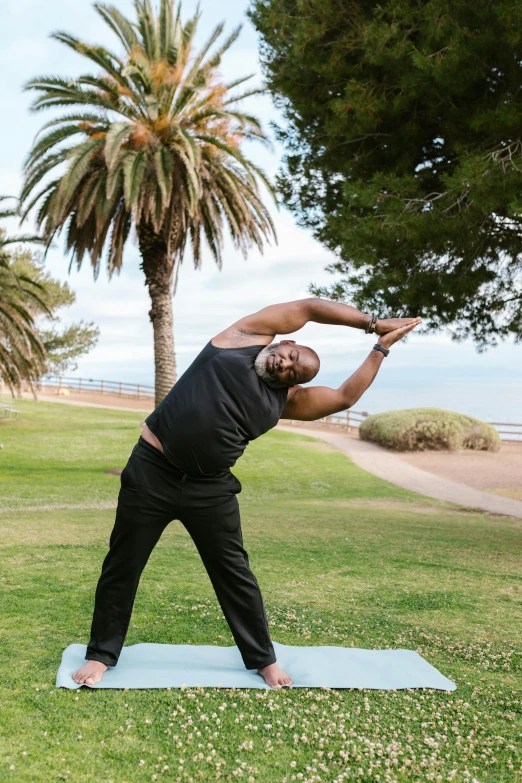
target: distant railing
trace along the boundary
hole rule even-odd
[[[42,378],[38,388],[53,388],[58,390],[62,388],[80,393],[93,391],[103,394],[113,395],[121,397],[134,397],[138,399],[149,397],[154,397],[154,387],[146,384],[137,384],[115,381],[65,377],[56,375],[47,375]]]
[[[306,424],[306,426],[312,425],[329,424],[337,425],[347,431],[358,429],[363,420],[369,416],[368,412],[360,412],[352,410],[347,410],[315,421],[305,422],[299,421],[301,425]],[[497,429],[502,441],[518,442],[522,441],[522,424],[492,422],[488,422]],[[499,429],[502,428],[508,427],[511,429]]]
[[[345,427],[347,429],[358,428],[364,419],[368,417],[368,412],[363,412],[352,410],[348,410],[339,413],[324,417],[319,420],[321,422],[335,424]]]
[[[154,398],[155,391],[153,386],[145,384],[137,384],[124,382],[78,378],[66,377],[50,374],[41,379],[38,389],[45,388],[66,389],[80,393],[90,391],[122,397],[145,398]],[[356,430],[364,420],[368,417],[369,413],[350,409],[339,413],[324,417],[318,420],[305,422],[301,421],[295,423],[308,426],[313,425],[329,424],[338,426],[346,431]],[[502,440],[514,442],[522,442],[522,423],[488,422],[497,429]],[[0,377],[0,394],[8,390]],[[284,420],[291,424],[294,420]],[[511,429],[500,429],[506,427]]]
[[[366,412],[351,410],[352,409],[338,413],[330,415],[314,421],[290,420],[284,420],[284,423],[296,423],[300,425],[313,426],[318,426],[322,424],[329,424],[337,426],[346,431],[358,428],[362,422],[369,414]]]
[[[488,422],[496,428],[499,433],[502,440],[511,441],[518,441],[518,442],[522,440],[522,424],[504,423],[492,422]],[[501,427],[510,427],[510,430],[498,429]]]

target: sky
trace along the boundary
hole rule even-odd
[[[189,252],[184,259],[174,300],[174,326],[178,372],[182,373],[209,339],[240,318],[270,304],[308,297],[310,284],[328,285],[336,278],[323,270],[336,257],[313,239],[309,230],[298,227],[292,215],[284,207],[277,208],[264,193],[276,226],[278,244],[266,245],[263,253],[252,249],[246,259],[227,241],[221,272],[207,250],[203,255],[202,269],[194,270]],[[393,347],[371,386],[352,408],[370,413],[423,406],[446,408],[486,420],[522,423],[522,345],[509,340],[480,354],[471,341],[455,343],[449,333],[421,334],[418,329]],[[51,32],[61,30],[90,41],[117,47],[114,36],[87,0],[3,0],[0,9],[0,86],[4,118],[0,128],[0,194],[19,195],[24,159],[40,126],[51,117],[51,112],[32,114],[29,109],[33,96],[21,88],[30,79],[40,75],[76,75],[88,69],[87,61],[50,37]],[[76,303],[61,314],[61,323],[93,322],[101,329],[97,347],[79,361],[75,377],[153,384],[154,373],[152,331],[148,315],[150,304],[135,242],[128,242],[121,273],[110,280],[104,268],[95,282],[87,257],[81,269],[68,271],[69,263],[59,240],[47,255],[46,267],[56,279],[67,281],[76,294]],[[367,356],[376,338],[352,328],[309,323],[298,333],[284,337],[312,346],[321,356],[321,371],[312,384],[338,386],[356,370]],[[202,0],[197,42],[202,43],[219,22],[225,21],[224,36],[239,24],[243,25],[239,38],[224,56],[221,71],[226,80],[253,73],[251,84],[262,84],[257,33],[245,15],[247,0]],[[272,150],[250,142],[244,150],[273,180],[285,151],[274,139],[270,123],[283,121],[268,94],[245,100],[244,109],[258,116],[273,142]],[[131,0],[116,0],[115,4],[122,13],[133,14]],[[194,12],[197,3],[187,0],[183,4],[183,18]]]

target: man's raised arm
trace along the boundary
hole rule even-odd
[[[268,337],[267,342],[272,341],[277,334],[290,334],[300,329],[310,321],[323,324],[342,325],[365,330],[372,324],[372,315],[361,311],[350,305],[319,298],[313,297],[268,306],[237,321],[215,338],[218,339],[243,339],[258,335]],[[399,318],[377,319],[375,326],[375,334],[382,335],[403,326],[414,322],[414,317],[399,317]]]
[[[241,319],[232,325],[236,330],[247,335],[268,335],[273,337],[277,334],[289,334],[299,330],[310,321],[326,324],[343,325],[361,329],[365,329],[371,322],[371,316],[363,313],[353,306],[313,297],[305,299],[271,305]]]
[[[372,349],[368,356],[358,369],[337,389],[323,386],[294,386],[289,389],[288,398],[280,418],[309,421],[313,421],[329,415],[343,411],[353,406],[370,386],[377,374],[385,355],[379,350]],[[421,323],[421,317],[412,319],[412,324],[406,324],[379,337],[377,343],[387,350],[395,343]]]

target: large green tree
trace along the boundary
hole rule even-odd
[[[39,93],[32,107],[34,111],[70,107],[74,110],[45,124],[27,159],[22,197],[26,215],[38,204],[37,222],[49,244],[60,231],[66,228],[66,247],[78,267],[88,252],[96,276],[105,253],[109,276],[121,268],[124,247],[132,227],[136,230],[145,278],[151,300],[150,318],[153,324],[157,404],[175,383],[176,375],[172,322],[172,296],[186,245],[190,242],[196,268],[201,264],[201,242],[204,237],[216,262],[221,268],[224,231],[227,226],[236,247],[245,254],[252,244],[262,249],[264,240],[275,235],[273,223],[258,191],[262,181],[273,197],[273,191],[263,172],[242,154],[243,140],[267,140],[256,118],[238,109],[238,101],[261,90],[243,88],[249,76],[224,83],[218,71],[222,56],[239,35],[239,27],[215,50],[214,45],[224,29],[220,24],[198,52],[194,42],[200,11],[184,23],[172,0],[161,0],[157,13],[148,0],[134,0],[135,19],[127,19],[115,7],[96,3],[96,10],[118,39],[118,52],[86,43],[62,31],[52,36],[92,62],[97,71],[74,78],[47,75],[31,80],[25,88]]]
[[[353,301],[362,309],[376,309],[383,315],[422,315],[425,330],[447,329],[455,339],[473,338],[479,351],[507,337],[522,338],[522,4],[503,0],[494,3],[463,0],[384,0],[254,0],[248,13],[261,35],[261,53],[266,79],[286,122],[276,130],[287,151],[277,184],[288,207],[338,258],[326,269],[341,276],[331,287],[310,286],[313,293]]]

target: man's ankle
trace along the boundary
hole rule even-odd
[[[105,668],[108,668],[108,664],[104,663],[104,662],[96,660],[97,659],[86,659],[87,662],[90,662],[99,664],[105,666]]]
[[[270,662],[262,664],[257,666],[257,670],[259,671],[273,665],[277,663],[277,661],[270,661]]]

